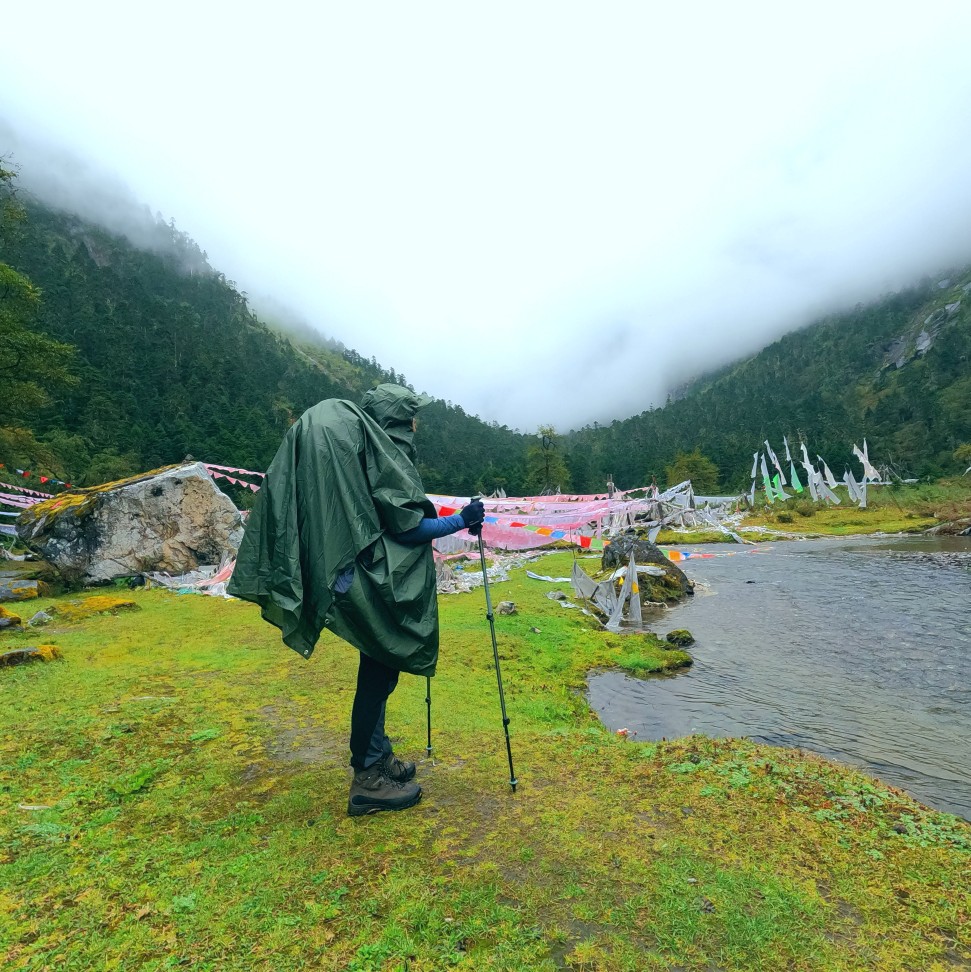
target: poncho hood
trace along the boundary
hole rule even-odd
[[[435,569],[431,546],[399,544],[393,537],[418,525],[423,517],[435,517],[414,464],[371,415],[349,401],[330,399],[313,406],[290,428],[269,468],[248,521],[228,593],[260,605],[264,619],[280,628],[285,643],[308,658],[325,627],[363,652],[396,669],[417,674],[434,674],[438,649],[438,623]],[[381,386],[369,395],[377,395],[379,414],[392,415],[404,397],[380,390],[400,386]],[[353,565],[354,575],[349,591],[335,593],[336,580]]]
[[[419,409],[434,401],[430,396],[415,393],[403,386],[390,383],[384,383],[367,392],[362,399],[360,407],[380,425],[394,442],[404,449],[411,460],[415,460],[413,421]]]

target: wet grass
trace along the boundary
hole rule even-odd
[[[544,597],[551,586],[516,573],[493,593],[517,604],[518,614],[496,618],[519,787],[511,792],[482,592],[442,597],[442,663],[433,684],[434,758],[418,764],[425,797],[412,811],[348,819],[346,737],[357,661],[356,651],[326,636],[309,662],[284,647],[250,604],[154,590],[126,593],[138,609],[50,624],[35,641],[55,642],[63,659],[0,671],[0,967],[7,969],[344,969],[353,970],[950,969],[971,965],[971,826],[921,807],[902,793],[820,758],[737,740],[690,739],[657,743],[629,743],[601,727],[581,695],[587,670],[625,663],[641,672],[675,667],[688,657],[649,638],[606,637],[581,614]],[[401,755],[421,759],[425,744],[425,680],[405,677],[389,704],[388,722]],[[573,557],[558,552],[533,569],[556,576],[568,573]],[[29,633],[2,636],[5,648],[32,643]]]
[[[839,506],[832,506],[823,502],[813,503],[806,494],[783,503],[758,505],[742,524],[747,527],[761,527],[803,535],[838,536],[879,533],[921,533],[933,527],[971,516],[971,481],[954,480],[943,482],[868,488],[868,505],[864,510],[845,502]]]

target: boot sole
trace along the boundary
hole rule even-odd
[[[354,804],[349,799],[348,804],[347,812],[349,816],[357,816],[370,815],[384,811],[394,811],[407,809],[413,806],[419,802],[423,792],[419,789],[417,794],[411,799],[406,802],[395,805],[390,804],[385,801],[366,802],[359,804]]]

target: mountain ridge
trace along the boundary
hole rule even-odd
[[[156,216],[150,250],[81,217],[29,198],[22,200],[27,218],[7,240],[3,259],[30,278],[43,294],[37,325],[46,336],[77,346],[77,386],[57,389],[50,404],[35,415],[32,428],[73,482],[104,480],[180,459],[186,452],[219,463],[264,469],[292,418],[323,397],[357,397],[377,381],[405,381],[403,375],[315,333],[311,325],[262,319],[188,235]],[[751,455],[765,438],[804,437],[835,466],[850,461],[852,441],[870,440],[871,455],[913,475],[938,475],[958,471],[952,454],[971,439],[971,267],[965,266],[788,333],[751,356],[690,380],[662,407],[562,434],[559,442],[574,491],[602,490],[609,475],[623,489],[663,476],[679,454],[698,449],[715,462],[723,487],[745,489]],[[535,438],[467,414],[461,407],[439,400],[425,410],[419,442],[421,470],[430,491],[522,493],[526,485],[528,448]]]

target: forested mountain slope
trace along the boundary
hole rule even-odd
[[[79,380],[73,387],[52,388],[52,403],[31,416],[31,431],[51,450],[57,468],[48,471],[79,484],[97,482],[182,459],[187,454],[216,463],[265,470],[291,420],[316,401],[329,397],[357,399],[376,382],[400,378],[357,354],[303,337],[293,339],[261,323],[232,283],[210,267],[204,253],[173,225],[156,221],[153,248],[148,250],[71,215],[51,210],[19,193],[23,216],[14,232],[7,232],[0,260],[26,276],[42,292],[35,328],[77,348],[73,369]],[[491,489],[498,475],[515,487],[522,480],[524,438],[506,428],[487,424],[442,401],[424,410],[418,448],[428,490],[470,491],[480,487]],[[26,462],[26,458],[6,456],[7,463]]]
[[[802,330],[787,335],[749,359],[696,382],[677,401],[605,427],[589,427],[568,436],[569,462],[577,488],[600,483],[611,472],[619,486],[632,486],[656,474],[660,483],[677,453],[698,449],[717,464],[723,488],[747,489],[753,454],[767,437],[778,451],[784,434],[792,444],[803,436],[812,455],[822,453],[839,477],[852,458],[851,446],[867,437],[871,459],[890,464],[902,475],[925,476],[964,472],[953,452],[971,440],[971,268],[965,267],[851,311],[834,315]]]
[[[220,464],[265,469],[291,420],[316,401],[331,396],[359,399],[365,389],[383,380],[404,380],[377,362],[306,332],[287,334],[259,320],[232,282],[210,267],[206,255],[173,225],[154,220],[149,234],[141,226],[139,246],[69,214],[54,211],[20,193],[24,218],[0,234],[0,261],[27,277],[42,293],[32,328],[78,349],[71,367],[78,383],[51,387],[51,403],[30,414],[29,427],[48,451],[48,472],[80,484],[102,481],[192,456]],[[909,476],[964,472],[954,453],[971,439],[971,268],[964,268],[787,335],[751,358],[693,382],[678,400],[627,419],[570,433],[557,442],[569,468],[558,484],[577,491],[602,490],[609,474],[620,487],[641,485],[655,475],[661,484],[677,454],[698,449],[717,464],[721,489],[747,489],[752,454],[767,437],[778,450],[785,434],[793,444],[800,436],[841,475],[853,443],[868,439],[871,458]],[[529,473],[528,448],[538,440],[468,415],[460,408],[438,400],[422,412],[418,456],[428,490],[464,494],[504,487],[511,496],[524,491]],[[31,456],[6,454],[0,461],[26,465]]]

